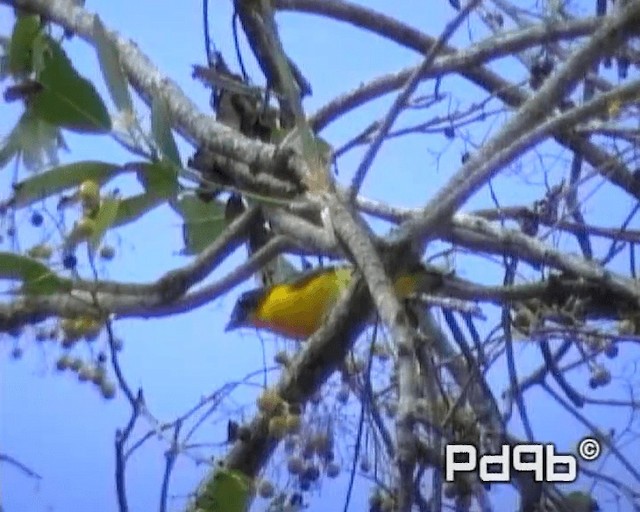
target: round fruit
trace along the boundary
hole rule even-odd
[[[100,386],[101,391],[102,395],[105,399],[111,399],[115,397],[116,391],[116,385],[112,382],[107,380],[103,380]]]
[[[273,497],[275,493],[275,489],[273,485],[270,481],[266,480],[261,480],[258,489],[258,494],[261,498],[265,499],[269,499]]]
[[[99,204],[100,200],[100,187],[95,181],[87,180],[82,182],[78,190],[78,195],[81,201],[84,208],[89,211],[95,210]]]
[[[290,456],[287,462],[287,467],[288,471],[292,474],[300,474],[304,469],[305,465],[303,460],[299,457],[295,456]]]
[[[340,473],[340,467],[337,463],[333,462],[330,462],[326,467],[326,471],[327,477],[332,478],[336,478]]]
[[[605,386],[611,382],[611,374],[608,369],[603,367],[599,367],[594,370],[591,378],[593,379],[596,386]]]
[[[113,259],[115,255],[115,250],[112,246],[108,245],[103,245],[101,248],[99,253],[101,258],[105,260],[109,261]]]
[[[301,425],[301,416],[296,414],[288,414],[285,419],[286,419],[286,431],[289,433],[296,433],[300,431]]]
[[[69,369],[71,367],[72,359],[70,356],[66,355],[62,355],[56,362],[56,366],[57,370],[62,371]]]
[[[39,212],[33,212],[30,220],[32,225],[36,227],[38,227],[42,225],[44,220],[43,215]]]
[[[19,338],[22,334],[24,330],[23,326],[17,325],[19,326],[10,327],[7,332],[11,337],[15,338]]]
[[[249,442],[251,439],[252,434],[251,433],[251,429],[248,427],[243,425],[239,427],[237,435],[238,439],[243,442]]]
[[[608,343],[604,350],[606,357],[612,359],[617,357],[619,352],[619,350],[618,346],[614,343]]]
[[[92,380],[94,373],[92,368],[88,365],[83,365],[78,371],[77,375],[79,380],[82,382]]]
[[[274,358],[275,363],[284,366],[288,366],[290,362],[290,359],[288,355],[285,351],[281,351],[277,352]]]
[[[82,217],[75,225],[72,234],[73,238],[80,239],[84,239],[90,237],[94,233],[96,228],[96,224],[94,220],[88,217]]]
[[[96,385],[101,387],[102,383],[105,379],[106,375],[106,371],[104,367],[102,366],[97,366],[93,368],[91,379],[91,381]]]
[[[312,482],[318,480],[320,473],[319,469],[316,465],[312,464],[307,464],[301,477],[306,480],[308,480]]]
[[[76,323],[76,327],[81,335],[85,338],[85,340],[90,342],[95,341],[98,337],[102,329],[103,324],[94,318],[88,317],[83,317],[78,319]]]
[[[267,414],[276,414],[284,405],[284,400],[280,396],[275,389],[266,389],[258,399],[257,404],[260,411]]]
[[[311,443],[316,453],[321,454],[325,453],[330,447],[332,443],[328,434],[324,432],[316,432],[311,439]]]
[[[276,439],[283,439],[287,432],[287,422],[286,417],[279,415],[273,417],[269,420],[268,431],[270,436]]]
[[[75,255],[73,254],[68,254],[64,256],[63,261],[63,266],[64,268],[69,270],[74,269],[77,265],[77,259]]]
[[[60,327],[63,332],[63,336],[62,345],[66,348],[71,346],[80,339],[82,333],[80,329],[80,324],[79,320],[73,319],[65,318],[60,321]]]
[[[380,511],[383,512],[393,512],[395,505],[393,498],[391,496],[385,495],[382,500],[382,502],[380,506]]]

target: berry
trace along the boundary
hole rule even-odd
[[[315,465],[311,464],[308,464],[305,468],[303,473],[301,476],[303,479],[308,480],[312,482],[317,480],[319,478],[320,474],[319,468]]]
[[[265,499],[269,499],[273,497],[275,493],[275,489],[273,485],[270,481],[266,480],[261,480],[258,489],[258,493],[261,498]]]
[[[100,201],[100,188],[98,184],[91,180],[85,180],[80,186],[78,190],[78,195],[86,212],[92,214],[98,208]]]
[[[252,436],[251,431],[252,430],[248,427],[243,425],[239,427],[237,435],[239,440],[246,443],[250,441]]]
[[[606,357],[611,359],[616,358],[619,352],[619,349],[617,345],[613,343],[610,343],[605,347],[604,352],[606,356]]]
[[[72,232],[71,237],[76,240],[81,240],[92,236],[96,229],[96,224],[94,220],[88,217],[82,217],[75,225]]]
[[[39,212],[33,212],[32,216],[30,221],[33,226],[38,227],[42,225],[44,220],[43,215]]]
[[[595,369],[592,374],[591,378],[597,386],[605,386],[611,382],[611,373],[604,367],[599,366]]]
[[[71,270],[75,268],[77,264],[77,259],[75,255],[73,254],[68,254],[64,256],[63,261],[63,267],[66,269]]]
[[[115,255],[115,250],[112,246],[108,245],[105,245],[101,247],[99,254],[102,259],[109,261],[113,259]]]
[[[287,422],[286,417],[282,416],[275,416],[270,419],[268,427],[268,431],[270,436],[276,439],[282,439],[286,435],[287,429]]]
[[[290,361],[290,359],[286,351],[278,351],[274,357],[274,362],[279,365],[285,366],[285,367],[289,365]]]
[[[264,413],[271,414],[275,414],[281,410],[284,405],[284,400],[280,396],[275,389],[266,389],[263,393],[258,399],[257,404],[260,411]]]
[[[15,338],[19,338],[22,334],[24,330],[23,326],[17,325],[19,326],[14,326],[9,328],[7,332],[11,337]]]
[[[287,468],[290,474],[300,474],[304,469],[304,461],[300,457],[294,456],[290,456],[287,462]]]
[[[305,478],[301,478],[300,481],[300,489],[303,491],[307,491],[310,489],[311,485],[311,481]]]
[[[58,371],[63,371],[69,369],[71,366],[72,358],[67,355],[62,355],[56,362],[56,367]]]
[[[331,478],[335,478],[339,475],[340,471],[340,467],[337,463],[333,462],[330,462],[326,467],[326,471],[327,477]]]
[[[91,379],[90,379],[95,385],[100,386],[101,386],[103,381],[104,381],[106,376],[106,372],[103,366],[95,366],[92,372]]]
[[[77,375],[79,380],[82,382],[88,381],[92,379],[94,374],[93,373],[93,369],[88,365],[83,365],[78,371]]]
[[[371,464],[368,457],[366,455],[362,455],[364,456],[361,456],[359,465],[360,469],[363,473],[368,473],[371,469]]]
[[[114,399],[116,392],[116,385],[112,382],[107,380],[103,380],[100,386],[101,391],[102,395],[105,399]]]
[[[300,415],[296,414],[288,414],[285,419],[286,425],[286,431],[289,433],[295,433],[299,431],[301,427],[301,419]]]

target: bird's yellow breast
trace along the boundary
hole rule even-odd
[[[346,268],[334,268],[329,271],[325,270],[313,273],[301,280],[290,284],[280,284],[272,287],[257,309],[255,322],[263,327],[286,336],[296,338],[306,338],[313,334],[322,324],[325,318],[337,302],[342,292],[349,283],[353,270]]]

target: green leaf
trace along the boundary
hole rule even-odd
[[[40,20],[38,15],[30,15],[28,16],[19,16],[16,21],[13,30],[9,47],[8,62],[9,72],[16,76],[24,76],[29,74],[32,70],[34,40],[40,31]]]
[[[225,468],[221,468],[216,470],[211,479],[207,482],[196,503],[196,507],[206,512],[246,512],[250,504],[250,498],[252,491],[251,480],[245,475],[238,471],[233,471]]]
[[[116,220],[121,200],[119,198],[111,197],[107,197],[102,200],[98,211],[95,217],[95,229],[90,239],[91,247],[95,250],[99,246],[102,239],[107,230],[112,226]]]
[[[138,166],[138,179],[148,193],[158,197],[162,197],[166,198],[173,197],[178,191],[178,169],[171,162],[165,161],[158,161],[150,163],[144,163]]]
[[[216,201],[204,202],[197,197],[189,195],[181,197],[173,207],[184,220],[183,227],[183,238],[185,246],[183,250],[183,254],[192,255],[197,254],[205,248],[214,240],[215,240],[226,226],[226,222],[224,214],[225,206],[222,202]]]
[[[155,96],[152,101],[151,118],[151,128],[154,140],[163,157],[178,167],[182,166],[179,153],[171,129],[171,119],[165,102],[160,96]]]
[[[38,170],[51,163],[57,163],[57,152],[59,148],[65,146],[60,130],[56,127],[49,124],[27,111],[23,113],[11,132],[0,144],[0,168],[2,168],[17,155],[21,154],[23,162],[26,168],[33,171]]]
[[[95,16],[93,31],[98,57],[103,75],[113,101],[119,110],[133,112],[133,105],[132,100],[120,61],[118,51],[115,45],[108,36],[104,26],[98,16]]]
[[[0,279],[6,279],[19,280],[23,282],[23,291],[34,294],[48,294],[67,291],[71,290],[71,281],[60,277],[55,274],[43,263],[35,259],[8,252],[0,252]]]
[[[16,156],[20,149],[18,141],[18,124],[16,124],[11,133],[0,142],[0,170],[6,165]]]
[[[49,51],[49,43],[50,39],[48,35],[47,35],[42,32],[40,32],[36,37],[33,43],[32,56],[33,59],[32,64],[33,70],[38,74],[44,69],[45,65],[45,58]]]
[[[167,162],[158,162],[148,163],[144,162],[134,166],[138,174],[138,178],[145,189],[144,193],[121,200],[116,218],[112,227],[124,225],[132,222],[174,197],[178,191],[178,173],[176,167]]]
[[[129,197],[120,201],[116,218],[113,223],[112,227],[117,227],[128,224],[137,220],[147,213],[166,202],[166,198],[146,193],[141,194]]]
[[[77,73],[68,57],[57,42],[48,37],[47,47],[43,54],[43,62],[44,66],[37,78],[43,89],[31,98],[29,104],[29,109],[42,119],[54,125],[81,133],[105,133],[111,131],[111,118],[101,98],[91,82],[82,77]]]
[[[114,177],[124,171],[123,167],[115,164],[97,161],[82,161],[56,167],[44,173],[38,174],[19,183],[14,186],[14,195],[11,201],[13,206],[17,208],[27,206],[44,198],[51,196],[80,185],[84,180],[92,180],[101,184]]]

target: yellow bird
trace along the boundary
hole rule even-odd
[[[344,289],[349,285],[354,273],[353,266],[334,266],[316,269],[297,277],[293,281],[247,291],[241,295],[237,301],[225,330],[228,331],[242,327],[251,327],[270,331],[285,337],[295,339],[304,339],[312,335],[322,324],[329,313],[338,301]],[[421,292],[430,293],[442,283],[444,274],[419,265],[419,268],[408,271],[395,279],[395,290],[399,298],[404,299],[415,293]]]

